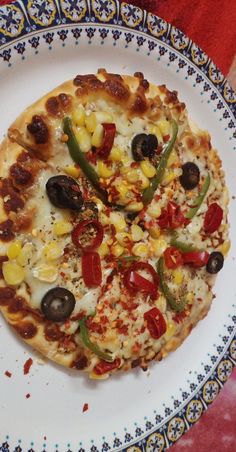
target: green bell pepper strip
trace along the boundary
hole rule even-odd
[[[83,318],[79,320],[80,333],[84,344],[89,349],[100,358],[105,361],[109,362],[113,362],[114,360],[112,356],[108,353],[104,352],[100,349],[98,345],[95,344],[90,340],[88,331],[87,327],[85,323],[87,317],[83,317]]]
[[[152,179],[149,187],[146,188],[143,192],[142,201],[144,204],[148,204],[152,200],[156,190],[158,186],[161,182],[163,178],[165,170],[167,165],[168,159],[174,147],[178,132],[178,126],[175,120],[171,120],[172,132],[172,136],[165,149],[161,156],[161,158],[159,164],[157,168],[156,174]]]
[[[170,245],[178,249],[183,252],[190,252],[201,251],[195,247],[191,244],[186,243],[178,240],[179,239],[173,238],[172,238],[170,242]]]
[[[208,173],[206,177],[202,187],[199,195],[195,200],[193,203],[192,208],[191,206],[189,210],[186,214],[185,217],[188,219],[192,219],[195,215],[203,202],[209,188],[211,179],[209,173]]]
[[[94,169],[87,160],[84,154],[81,150],[75,135],[70,117],[65,117],[63,120],[63,127],[64,133],[68,136],[68,140],[66,143],[68,147],[70,154],[72,158],[76,163],[80,165],[80,167],[93,186],[96,188],[99,188],[99,177]]]
[[[164,276],[164,260],[162,256],[158,261],[157,266],[157,272],[159,276],[160,282],[160,288],[167,301],[168,304],[172,310],[178,312],[182,312],[185,308],[187,302],[188,301],[183,298],[182,300],[176,300],[175,298],[169,289],[165,281]]]

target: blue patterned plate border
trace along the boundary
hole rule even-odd
[[[85,31],[89,44],[95,39],[99,38],[101,45],[110,33],[115,46],[119,39],[123,39],[127,48],[135,39],[138,52],[142,46],[147,46],[147,55],[153,55],[158,59],[167,58],[169,67],[174,61],[178,67],[176,71],[186,70],[186,79],[192,78],[193,86],[202,86],[202,93],[208,93],[209,101],[214,104],[214,111],[220,112],[229,135],[229,140],[236,139],[236,96],[227,81],[215,65],[201,49],[180,31],[160,18],[139,8],[113,0],[82,0],[78,1],[70,0],[19,0],[8,5],[0,5],[0,62],[10,67],[19,58],[24,60],[29,49],[37,54],[42,40],[51,49],[57,38],[64,46],[67,39],[74,39],[76,44]],[[165,417],[155,413],[152,422],[146,418],[143,426],[136,425],[135,432],[131,434],[125,429],[123,438],[114,437],[112,442],[103,441],[101,447],[94,444],[88,449],[92,452],[103,452],[111,450],[133,452],[161,452],[176,442],[192,425],[198,421],[202,414],[215,399],[223,385],[227,380],[236,362],[236,315],[232,315],[225,327],[225,334],[221,335],[219,343],[215,345],[215,353],[210,356],[211,365],[203,365],[203,373],[196,376],[197,383],[189,381],[189,392],[183,391],[180,400],[173,399],[173,407],[165,407]],[[17,444],[12,444],[10,436],[0,437],[0,452],[23,452],[20,439]],[[46,442],[42,445],[41,452],[49,451]],[[35,452],[33,441],[28,448],[28,452]],[[78,452],[86,452],[81,443]],[[56,443],[54,451],[59,451],[59,447]],[[72,452],[69,443],[67,452]]]

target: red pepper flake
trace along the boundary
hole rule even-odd
[[[11,378],[12,377],[12,373],[8,371],[5,371],[5,376],[8,376],[6,377]]]
[[[162,137],[164,138],[163,139],[164,143],[168,142],[170,139],[170,135],[166,135]]]
[[[84,403],[83,408],[83,412],[84,412],[88,411],[89,407],[88,403]]]
[[[33,363],[33,362],[32,358],[29,358],[24,364],[24,375],[27,375],[28,374]]]
[[[64,272],[60,272],[60,275],[64,278],[66,275]]]
[[[26,399],[30,398],[31,397],[30,393],[27,393],[25,397],[26,397]]]

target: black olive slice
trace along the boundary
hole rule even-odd
[[[211,253],[207,263],[206,268],[207,272],[211,274],[215,274],[219,272],[222,268],[224,264],[224,257],[222,254],[222,253],[216,251]]]
[[[79,186],[77,182],[73,178],[63,175],[57,175],[59,176],[54,176],[49,179],[46,184],[46,191],[48,196],[50,200],[53,205],[59,208],[65,209],[80,210],[83,203],[83,199],[81,191]]]
[[[182,167],[182,174],[179,179],[182,186],[185,190],[190,190],[194,188],[199,184],[200,176],[200,172],[198,166],[194,163],[190,162],[186,162]]]
[[[132,141],[131,148],[134,160],[136,161],[140,161],[144,159],[146,157],[151,158],[154,156],[158,146],[158,141],[156,136],[152,134],[146,135],[148,134],[142,133],[141,134],[137,134],[133,139]]]
[[[69,318],[74,309],[75,305],[75,298],[73,294],[68,290],[60,287],[55,287],[57,288],[50,289],[44,296],[41,302],[41,309],[45,317],[49,320],[56,322],[60,322],[64,321]]]

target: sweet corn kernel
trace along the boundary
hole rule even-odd
[[[158,226],[154,226],[152,227],[148,230],[151,237],[155,239],[158,239],[160,236],[161,232],[159,227]]]
[[[155,203],[150,203],[152,204],[148,207],[147,211],[148,215],[149,215],[153,218],[158,218],[160,216],[161,212],[161,206],[160,208],[159,204]]]
[[[41,264],[33,270],[33,276],[41,281],[44,281],[50,283],[55,282],[58,276],[58,271],[56,266],[51,264]]]
[[[170,124],[167,120],[163,119],[158,122],[158,126],[161,132],[162,136],[165,136],[170,134]]]
[[[114,225],[116,230],[116,232],[121,232],[125,230],[127,225],[125,220],[121,213],[117,212],[111,212],[110,217],[110,223]]]
[[[152,126],[149,126],[148,130],[150,134],[154,134],[157,138],[158,142],[159,143],[163,141],[162,139],[162,135],[160,130],[158,126],[154,125],[150,125]]]
[[[56,242],[52,242],[48,244],[43,248],[43,253],[46,259],[46,260],[50,261],[55,260],[62,256],[63,252],[62,248]]]
[[[85,122],[85,111],[83,107],[84,106],[79,106],[73,111],[72,116],[72,120],[78,128],[84,126]]]
[[[135,256],[138,256],[144,258],[148,256],[148,246],[146,244],[140,243],[139,244],[137,243],[132,247],[132,251]]]
[[[161,294],[157,300],[156,300],[155,304],[158,309],[162,312],[165,312],[166,310],[167,305],[166,300]]]
[[[72,165],[71,166],[67,166],[63,168],[63,171],[67,174],[74,178],[78,178],[80,174],[80,169]]]
[[[151,239],[153,240],[150,240],[151,249],[153,253],[156,257],[160,257],[163,253],[167,247],[168,246],[166,241],[162,239],[155,240]]]
[[[169,322],[168,321],[167,328],[166,332],[164,336],[166,340],[168,340],[175,334],[176,328],[174,324],[175,323]]]
[[[97,147],[97,148],[101,146],[103,142],[104,130],[103,126],[100,124],[98,124],[95,129],[93,133],[91,142],[93,147],[94,146]]]
[[[115,161],[113,162],[117,162],[121,160],[122,158],[122,154],[121,150],[117,147],[113,147],[111,151],[109,156],[110,160]]]
[[[149,187],[150,183],[149,179],[140,171],[139,177],[140,187],[143,190],[148,187]]]
[[[86,116],[85,117],[85,125],[88,132],[93,133],[95,130],[98,122],[97,121],[96,116],[94,112],[93,112]]]
[[[122,255],[124,251],[124,247],[122,246],[118,243],[116,244],[111,247],[111,251],[114,256],[117,257],[118,257]]]
[[[175,284],[180,285],[182,283],[183,279],[183,274],[181,270],[179,269],[175,269],[173,272],[173,278],[174,278],[173,280]]]
[[[26,266],[29,260],[32,256],[33,251],[33,247],[32,243],[26,243],[22,248],[19,253],[16,259],[18,264],[21,266]]]
[[[194,293],[192,292],[188,292],[186,296],[186,299],[189,304],[192,304],[194,300]]]
[[[142,171],[147,178],[153,178],[155,176],[156,172],[156,168],[147,160],[143,160],[142,162],[141,160],[140,166]]]
[[[116,233],[116,236],[115,236],[119,244],[123,245],[121,246],[126,246],[130,243],[131,239],[131,235],[129,233],[125,232],[120,232]]]
[[[109,255],[109,248],[107,244],[108,243],[102,243],[98,249],[98,252],[101,257],[103,257],[107,255],[108,253]]]
[[[127,197],[128,191],[129,193],[129,188],[126,182],[124,181],[118,185],[116,185],[116,189],[118,190],[119,194],[119,196],[122,200],[122,202],[127,203],[129,202],[129,198]]]
[[[115,169],[112,167],[107,166],[101,159],[99,162],[98,160],[98,168],[97,166],[98,175],[102,178],[109,178],[115,174]]]
[[[101,212],[99,217],[100,221],[103,226],[108,225],[110,223],[109,218],[109,217],[105,215],[105,214]]]
[[[5,282],[9,285],[18,285],[22,283],[24,279],[25,275],[24,269],[18,264],[15,262],[13,262],[8,261],[3,263],[2,267],[2,271]]]
[[[7,251],[7,255],[10,260],[13,259],[17,258],[22,248],[21,242],[19,241],[13,241],[9,246]]]
[[[125,172],[123,174],[124,179],[128,182],[131,183],[136,183],[139,179],[139,175],[137,171],[137,170],[130,168],[132,169],[129,169]]]
[[[143,208],[144,207],[142,202],[134,202],[130,203],[130,204],[126,206],[126,210],[132,212],[138,212],[142,210]]]
[[[227,255],[230,249],[231,245],[231,244],[230,240],[227,240],[218,248],[221,253],[225,256]]]
[[[162,185],[166,186],[167,185],[177,178],[178,177],[176,173],[174,171],[168,170],[166,168],[163,179],[162,180]]]
[[[79,145],[82,152],[88,152],[91,148],[91,136],[89,132],[83,127],[80,128],[80,129],[76,131],[76,137]]]
[[[134,242],[138,242],[138,241],[142,240],[142,239],[144,235],[144,233],[141,227],[137,225],[133,224],[131,227],[131,237]]]
[[[96,121],[101,124],[102,123],[112,123],[113,121],[113,117],[111,113],[105,111],[95,112]]]
[[[176,151],[174,150],[173,149],[169,157],[167,162],[167,166],[168,168],[172,166],[174,164],[178,163],[179,161],[179,159]]]
[[[56,222],[53,227],[53,231],[55,235],[59,236],[70,233],[71,232],[73,228],[71,223],[67,221],[62,220],[57,222]]]

